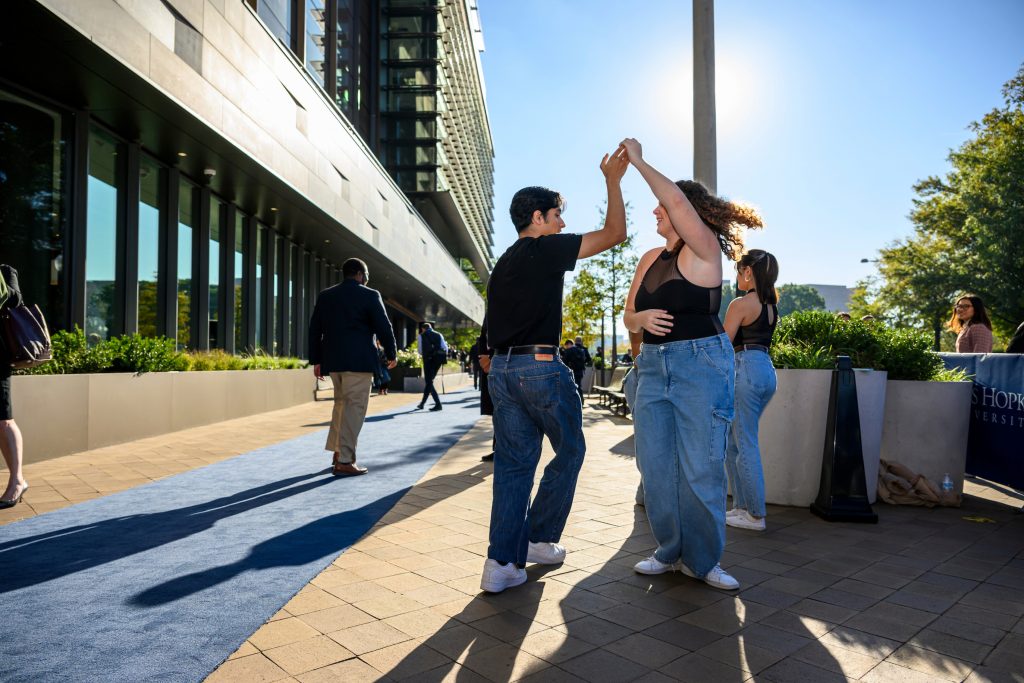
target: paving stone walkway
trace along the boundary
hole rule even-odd
[[[570,554],[560,567],[529,566],[529,583],[496,596],[479,593],[479,576],[486,547],[492,467],[478,459],[490,450],[491,428],[486,417],[470,430],[378,524],[292,599],[206,680],[213,681],[586,681],[960,681],[1024,681],[1024,518],[1018,493],[983,483],[970,484],[961,510],[875,506],[881,522],[876,526],[826,524],[803,509],[770,507],[767,533],[729,529],[723,565],[743,583],[739,593],[720,592],[679,574],[647,577],[634,574],[631,566],[655,547],[642,509],[632,504],[636,483],[631,423],[589,406],[585,412],[588,452],[564,540]],[[70,504],[61,476],[76,477],[98,495],[108,492],[96,484],[126,487],[323,427],[330,405],[323,402],[43,463],[28,472],[33,495],[44,478]],[[371,411],[413,400],[408,394],[371,401]],[[92,467],[114,481],[89,481],[81,475]]]

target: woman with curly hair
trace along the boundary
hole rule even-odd
[[[630,331],[643,333],[642,351],[636,360],[638,383],[634,416],[636,452],[645,488],[646,512],[658,546],[654,554],[633,567],[640,574],[659,574],[676,569],[718,588],[736,590],[740,584],[719,565],[725,542],[726,482],[724,464],[727,438],[734,411],[734,352],[718,316],[722,295],[722,253],[734,260],[742,250],[740,227],[761,228],[762,220],[753,209],[716,197],[697,181],[672,182],[643,159],[641,144],[631,137],[623,142],[631,162],[651,188],[659,203],[654,210],[658,234],[666,240],[665,249],[653,249],[641,257],[626,301],[625,324]]]
[[[955,349],[957,353],[992,353],[993,339],[990,321],[983,302],[981,298],[973,294],[963,294],[956,302],[952,316],[948,324],[951,330],[957,334]]]

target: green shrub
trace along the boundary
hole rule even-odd
[[[241,369],[248,370],[302,369],[308,366],[308,362],[304,360],[293,357],[277,357],[269,355],[257,349],[252,355],[244,356],[240,358],[242,365]]]
[[[214,371],[237,370],[245,369],[245,363],[243,358],[227,353],[222,350],[217,350],[190,352],[186,354],[189,362],[189,370],[196,371]]]
[[[248,357],[238,357],[219,350],[196,352],[177,352],[174,339],[164,337],[145,337],[137,334],[127,335],[89,345],[83,331],[76,326],[73,331],[56,331],[52,336],[53,360],[35,368],[18,372],[21,374],[73,374],[115,372],[129,372],[139,374],[150,372],[267,369],[299,369],[308,366],[306,361],[292,357],[277,358],[260,352]]]
[[[771,353],[774,364],[780,368],[832,368],[837,355],[849,355],[855,367],[887,370],[889,380],[940,380],[943,366],[941,359],[930,350],[931,340],[927,334],[907,329],[891,329],[878,322],[844,321],[831,313],[823,311],[800,311],[780,318],[776,331]]]
[[[101,342],[98,346],[106,346],[110,352],[110,366],[105,370],[112,372],[129,372],[140,374],[151,372],[163,372],[187,369],[189,364],[176,350],[174,340],[164,337],[145,337],[138,334],[131,334]]]

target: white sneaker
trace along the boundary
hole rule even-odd
[[[730,516],[727,513],[726,522],[727,526],[744,529],[759,531],[764,531],[766,527],[765,518],[756,518],[747,511],[742,509],[738,509],[735,514]]]
[[[733,508],[726,511],[726,518],[732,517],[737,515],[738,513],[742,511],[742,509],[740,508]]]
[[[710,586],[726,590],[734,590],[739,588],[740,583],[717,564],[701,579]],[[685,564],[681,564],[680,569],[684,574],[692,578],[698,578]]]
[[[564,562],[566,555],[566,551],[564,547],[556,543],[544,542],[529,542],[528,549],[527,562],[549,565],[560,564]]]
[[[481,580],[481,590],[492,593],[499,593],[508,588],[523,584],[528,579],[525,569],[518,568],[513,562],[503,565],[492,559],[486,559]]]
[[[653,555],[648,558],[639,562],[634,565],[634,571],[641,574],[650,575],[657,575],[676,570],[676,565],[663,563]]]

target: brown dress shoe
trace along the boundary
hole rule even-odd
[[[354,463],[335,463],[332,468],[332,474],[337,477],[345,477],[362,475],[367,473],[367,468],[358,466]]]

